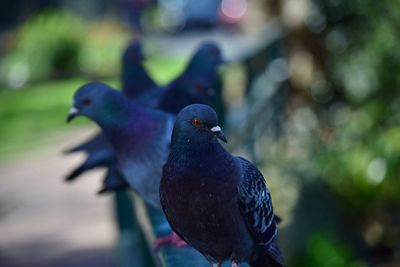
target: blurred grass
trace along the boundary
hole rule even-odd
[[[144,64],[146,68],[156,82],[156,83],[160,85],[164,85],[168,83],[183,71],[183,70],[186,65],[188,59],[180,57],[173,57],[161,55],[150,57]]]
[[[13,152],[22,151],[27,148],[31,148],[47,135],[48,130],[66,127],[65,121],[65,117],[68,111],[74,91],[81,85],[86,82],[84,79],[77,78],[75,79],[45,82],[26,87],[17,91],[0,91],[0,156],[3,157]],[[80,120],[76,125],[81,124]]]
[[[12,154],[22,152],[39,146],[49,135],[59,131],[67,130],[84,124],[88,124],[88,120],[77,120],[70,125],[65,124],[65,119],[71,104],[72,97],[77,88],[90,80],[82,78],[74,78],[72,79],[47,81],[26,86],[17,91],[13,90],[6,90],[0,91],[0,159],[4,158]],[[146,67],[159,84],[164,84],[168,82],[181,72],[184,67],[186,60],[180,58],[154,57],[146,62]],[[102,81],[116,88],[121,88],[118,79],[107,79]]]

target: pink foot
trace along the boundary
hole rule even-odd
[[[159,250],[162,246],[167,245],[171,245],[179,248],[184,247],[189,245],[183,240],[174,232],[172,232],[172,233],[166,236],[158,238],[158,239],[154,241],[153,245],[155,250]]]

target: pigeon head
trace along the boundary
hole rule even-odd
[[[122,73],[121,73],[123,93],[132,99],[137,97],[146,91],[146,90],[156,86],[156,85],[152,79],[148,74],[144,66],[145,56],[144,56],[141,43],[139,41],[135,41],[128,46],[124,52],[122,59]]]
[[[226,138],[218,125],[218,121],[216,112],[208,105],[198,104],[192,104],[184,108],[178,113],[175,124],[172,137],[172,145],[179,140],[186,140],[200,143],[209,142],[213,140],[219,139],[225,142],[227,142]]]
[[[142,47],[140,42],[136,41],[134,42],[132,42],[126,49],[123,55],[123,64],[124,66],[128,66],[132,63],[130,62],[140,62],[144,60],[144,57]]]
[[[105,84],[98,82],[91,82],[79,88],[76,92],[74,96],[73,104],[71,108],[67,118],[67,122],[69,122],[78,116],[85,116],[97,122],[105,118],[107,118],[114,113],[121,109],[121,100],[123,100],[123,95],[117,91],[111,88]]]
[[[191,59],[188,66],[188,70],[198,72],[206,71],[204,72],[216,71],[219,66],[224,63],[222,52],[217,44],[213,42],[206,42],[201,44],[199,48],[196,50]]]

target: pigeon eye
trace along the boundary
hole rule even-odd
[[[91,99],[87,99],[89,98],[85,99],[84,99],[82,103],[84,104],[82,105],[87,105],[91,104]]]
[[[196,118],[192,120],[192,125],[197,126],[195,127],[199,127],[202,123],[202,121],[200,119]]]

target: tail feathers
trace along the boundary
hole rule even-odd
[[[79,176],[85,172],[98,167],[107,167],[116,164],[116,159],[113,154],[114,153],[110,150],[106,149],[107,150],[103,150],[96,152],[98,153],[91,153],[89,154],[87,159],[79,166],[66,176],[65,180],[70,181],[74,180]]]
[[[277,224],[280,224],[282,222],[282,218],[278,216],[276,214],[274,215],[275,219],[275,223]]]
[[[261,246],[259,248],[253,260],[249,263],[251,267],[283,267],[285,266],[283,257],[277,242],[276,237],[269,245]]]
[[[95,168],[98,167],[104,167],[108,165],[107,162],[108,161],[98,160],[94,158],[88,158],[80,165],[71,172],[65,177],[65,181],[72,181],[85,172]]]
[[[128,184],[118,170],[114,167],[110,167],[107,174],[106,175],[103,182],[103,186],[98,193],[99,194],[103,194],[105,193],[119,191],[128,188]]]
[[[87,150],[86,149],[84,145],[86,144],[81,144],[83,145],[79,145],[68,149],[63,150],[63,154],[69,154],[78,152],[83,151]]]
[[[79,166],[79,167],[75,169],[66,176],[64,180],[68,182],[71,182],[77,178],[75,177],[77,177],[83,173],[81,172],[85,172],[84,171],[81,167],[83,166]]]
[[[89,170],[85,167],[87,166],[81,165],[80,166],[76,168],[65,177],[65,181],[66,181],[70,182],[74,180],[83,173],[87,170]]]
[[[103,141],[99,139],[103,138],[100,136],[96,136],[82,143],[70,148],[63,151],[64,154],[69,154],[79,152],[85,152],[83,151],[91,152],[96,151],[96,149],[100,148],[103,146],[107,146],[107,144],[105,140]]]
[[[71,148],[67,149],[62,152],[65,154],[69,154],[77,152],[83,152],[85,151],[90,153],[94,153],[99,149],[106,148],[110,147],[110,146],[105,136],[101,133],[97,133],[97,134],[88,139],[82,143],[79,144]]]
[[[122,186],[122,185],[120,186],[104,186],[96,193],[99,195],[104,195],[108,193],[111,193],[121,191],[126,189],[129,187],[126,185]]]

